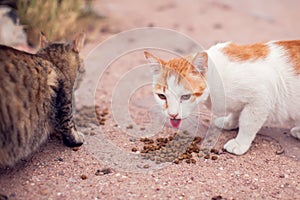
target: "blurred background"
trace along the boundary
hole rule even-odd
[[[299,6],[300,8],[300,1],[296,0],[287,0],[283,1],[277,0],[241,0],[237,1],[233,0],[166,0],[162,1],[158,0],[80,0],[53,0],[49,1],[35,0],[1,0],[0,5],[0,43],[26,49],[36,48],[39,43],[39,34],[42,30],[51,40],[59,41],[62,40],[68,40],[74,36],[77,32],[85,31],[88,35],[87,43],[98,43],[113,34],[133,28],[146,27],[162,27],[176,30],[189,36],[194,39],[206,48],[220,41],[233,41],[243,43],[255,42],[278,39],[299,39],[300,29],[298,21],[300,17]]]

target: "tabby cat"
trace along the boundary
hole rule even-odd
[[[239,45],[229,42],[217,44],[205,51],[199,52],[192,56],[184,58],[177,58],[165,61],[147,52],[145,54],[152,64],[153,78],[153,88],[155,99],[161,106],[165,114],[170,120],[171,125],[177,129],[180,125],[182,120],[187,118],[193,114],[195,106],[200,102],[204,102],[208,105],[212,105],[214,115],[223,114],[214,120],[214,124],[219,128],[228,130],[239,128],[237,137],[228,141],[224,147],[228,152],[238,155],[244,154],[248,150],[258,131],[265,125],[288,125],[295,128],[291,128],[291,135],[299,139],[300,135],[300,95],[299,91],[300,87],[300,41],[275,41],[246,45]]]
[[[48,42],[45,36],[41,33],[41,48],[36,54],[32,54],[17,50],[6,46],[0,45],[0,146],[0,166],[12,166],[21,159],[25,158],[39,147],[46,140],[50,133],[61,133],[64,143],[68,146],[79,146],[83,144],[84,140],[83,134],[77,131],[73,121],[72,106],[73,89],[77,76],[83,72],[83,66],[79,54],[84,42],[84,34],[78,35],[71,44],[55,43]]]

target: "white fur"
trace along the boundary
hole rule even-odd
[[[167,100],[168,108],[164,110],[164,113],[166,117],[172,118],[174,118],[170,116],[176,116],[177,119],[184,119],[188,117],[193,111],[193,110],[197,104],[198,103],[195,103],[191,104],[189,100],[185,101],[181,101],[181,96],[187,94],[186,90],[182,85],[178,85],[176,82],[176,77],[172,74],[167,80],[167,84],[168,86],[164,94],[167,98]],[[156,94],[154,94],[156,102],[163,108],[165,104],[165,100],[160,99]],[[156,81],[154,78],[154,82]]]
[[[291,130],[291,134],[300,139],[300,76],[295,73],[293,67],[286,58],[284,49],[273,43],[268,43],[270,49],[270,53],[266,59],[259,59],[255,61],[241,62],[232,62],[222,53],[221,49],[229,43],[224,43],[213,46],[207,52],[209,57],[207,74],[206,76],[214,114],[222,116],[215,120],[215,125],[220,128],[229,129],[233,129],[239,127],[239,131],[237,137],[227,142],[224,147],[227,151],[237,155],[243,154],[248,150],[258,131],[265,125],[281,125],[286,124],[297,127]]]

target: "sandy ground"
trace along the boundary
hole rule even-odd
[[[168,127],[160,128],[162,119],[155,109],[150,87],[151,77],[147,70],[143,56],[143,48],[149,48],[165,57],[170,57],[170,54],[156,49],[160,47],[178,54],[191,53],[200,46],[207,48],[217,42],[230,40],[241,43],[246,43],[279,39],[299,39],[300,29],[298,23],[300,2],[296,0],[263,0],[219,1],[215,0],[191,1],[178,1],[104,0],[95,2],[95,9],[108,18],[107,28],[99,30],[99,37],[92,43],[87,44],[84,51],[87,74],[85,79],[76,95],[77,123],[86,135],[86,143],[78,149],[71,149],[64,146],[60,140],[52,138],[37,152],[14,168],[0,169],[0,199],[147,199],[300,199],[300,179],[299,164],[300,146],[298,141],[290,137],[287,129],[264,128],[255,139],[250,150],[244,156],[236,156],[226,153],[219,154],[217,160],[207,159],[194,155],[196,164],[183,162],[178,164],[166,163],[159,165],[141,159],[139,152],[132,154],[131,149],[135,146],[140,152],[142,145],[139,139],[146,136],[153,138],[170,135],[176,131]],[[115,33],[141,27],[161,27],[177,31],[175,32],[162,31],[150,32],[135,31],[113,37]],[[215,147],[220,149],[228,139],[236,136],[236,131],[223,131]],[[83,107],[96,105],[98,113],[102,114],[102,125],[95,123],[94,107]],[[204,125],[195,135],[205,137]],[[177,33],[186,35],[194,40],[193,42]],[[108,114],[102,112],[107,108]],[[193,128],[190,122],[189,127]]]

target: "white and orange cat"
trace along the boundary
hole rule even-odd
[[[212,112],[217,115],[223,111],[223,116],[220,116],[214,120],[214,124],[219,128],[229,130],[239,128],[237,137],[228,141],[224,147],[228,152],[238,155],[244,154],[248,150],[258,131],[265,125],[290,125],[292,135],[300,140],[300,40],[298,41],[273,41],[266,43],[260,43],[248,45],[239,45],[229,42],[217,44],[205,51],[196,53],[194,56],[190,56],[183,58],[175,58],[169,61],[165,61],[145,51],[146,58],[152,63],[153,79],[153,90],[156,101],[161,105],[165,114],[170,120],[171,125],[176,128],[180,127],[181,121],[192,115],[197,104],[203,102],[207,104],[212,104]]]

